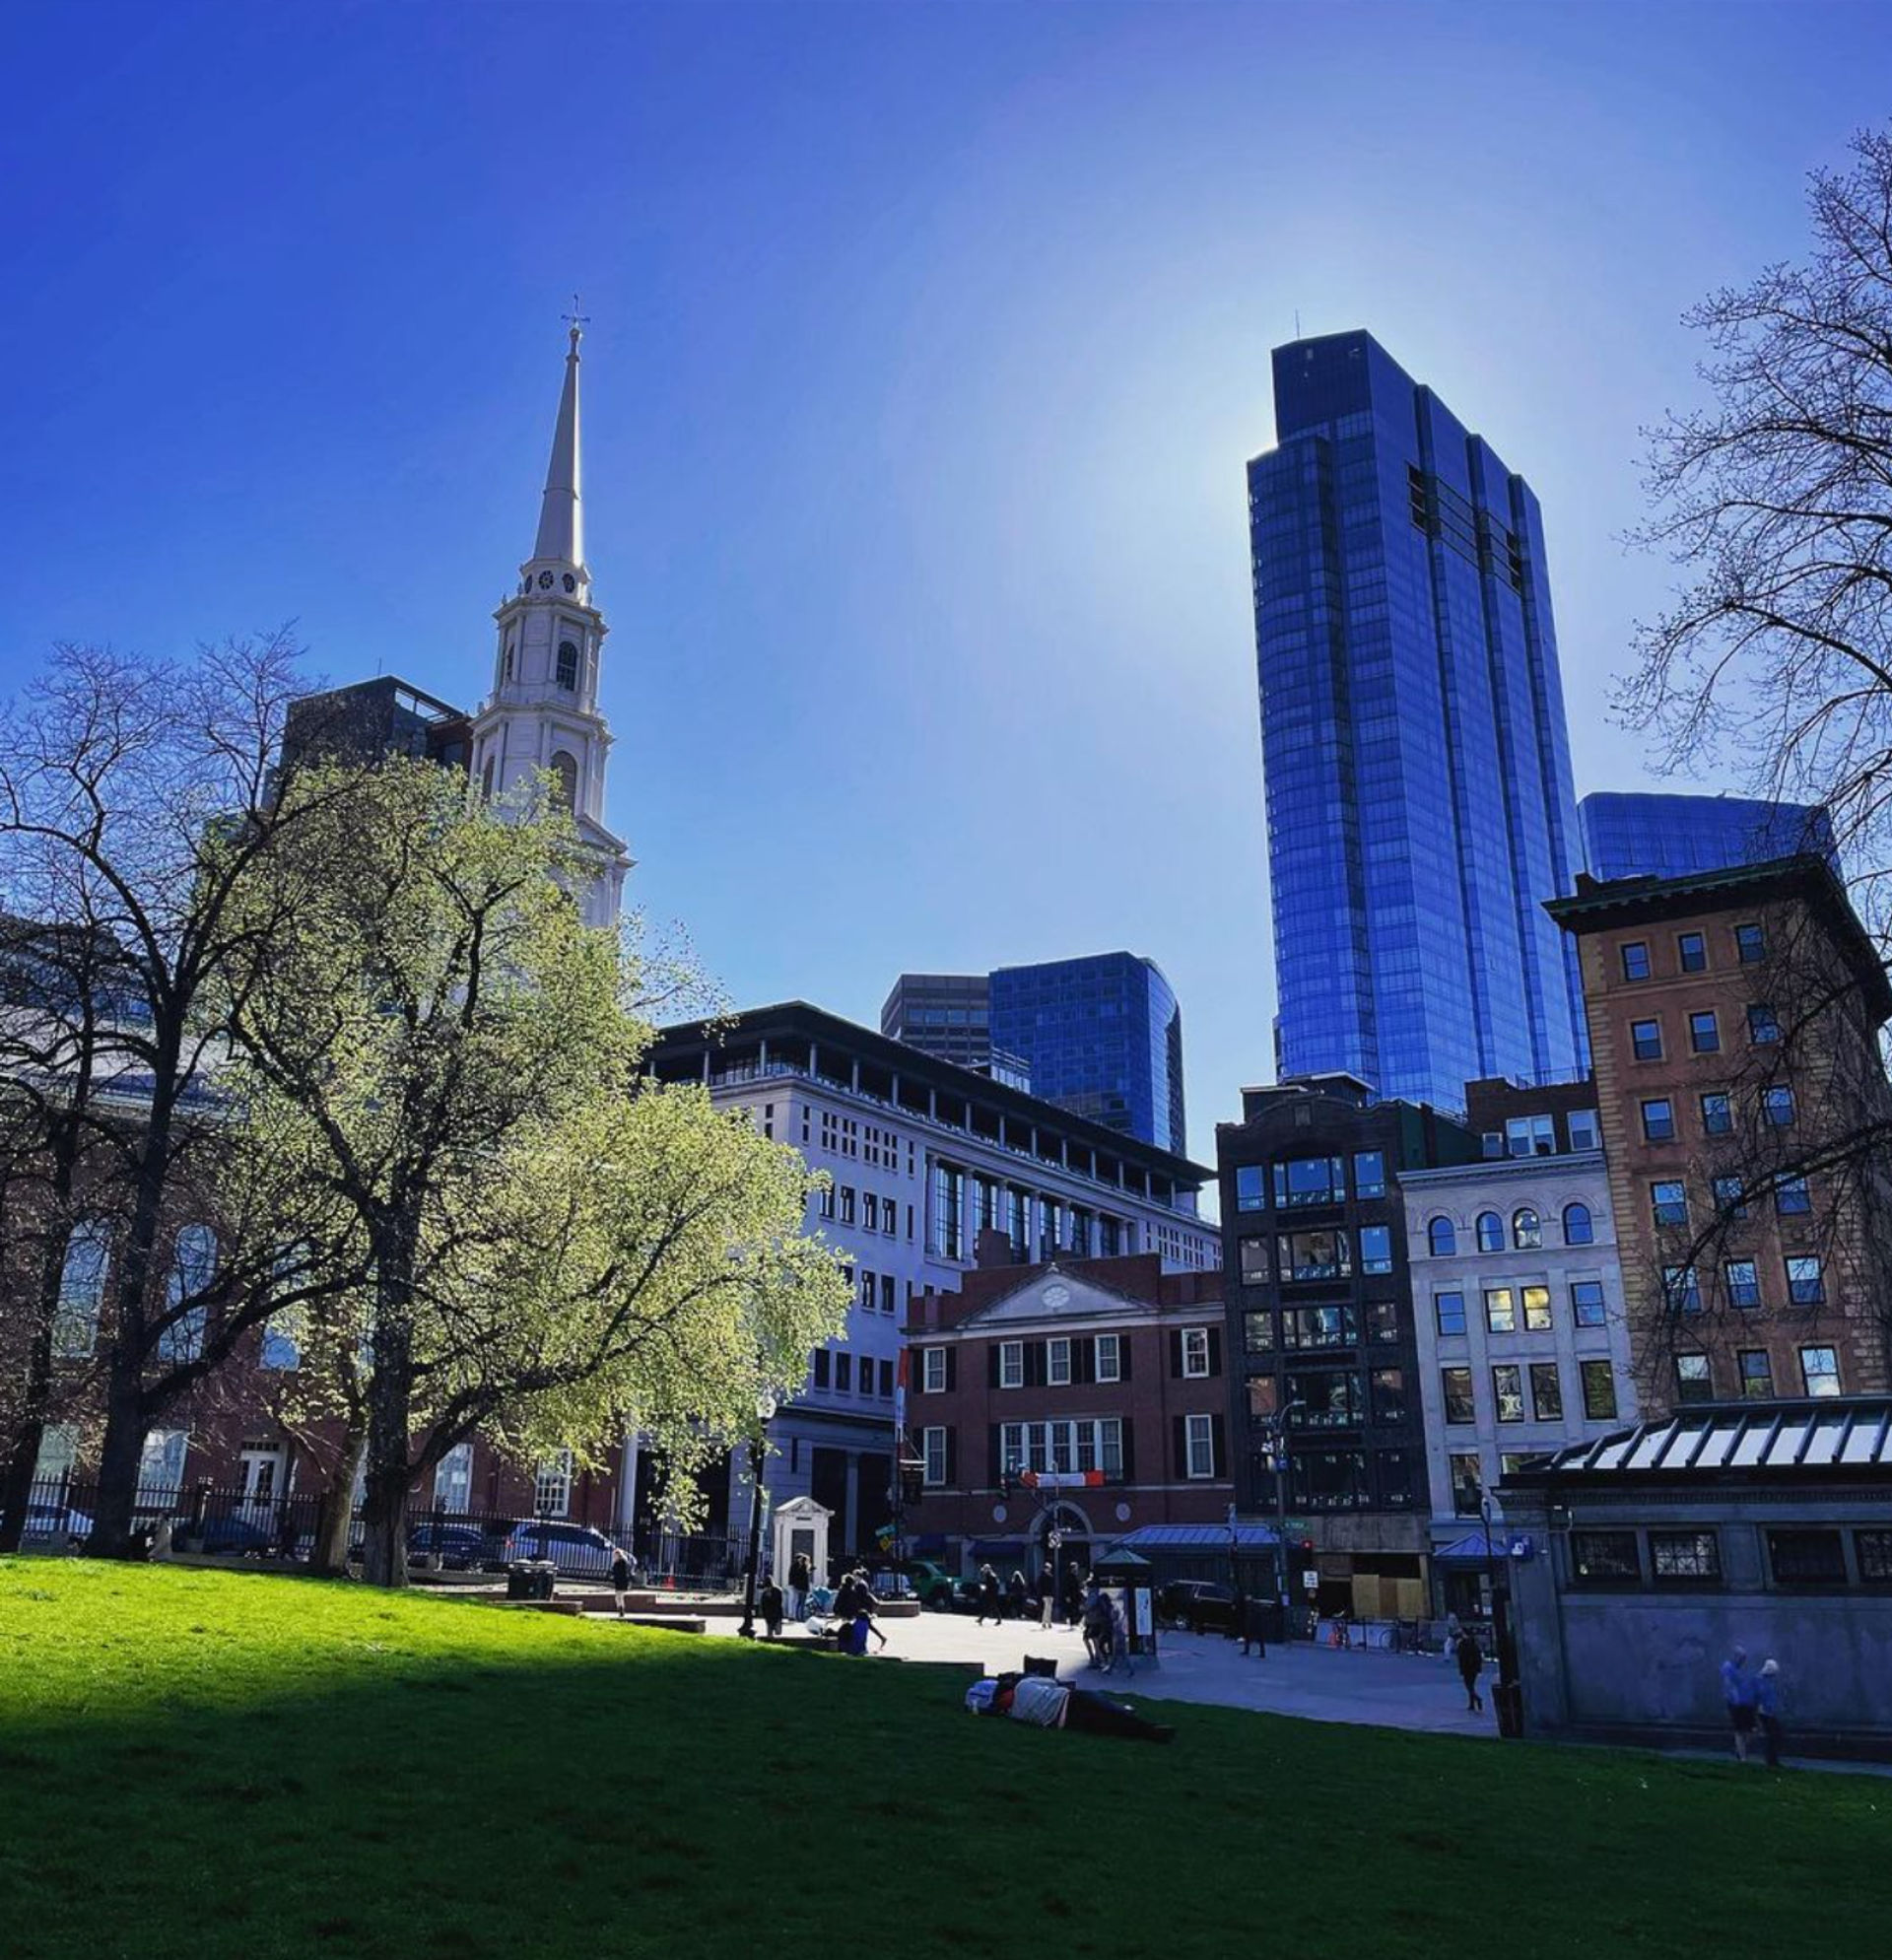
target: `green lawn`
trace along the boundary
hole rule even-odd
[[[975,1720],[961,1711],[964,1674],[908,1664],[816,1657],[292,1579],[31,1559],[0,1562],[0,1953],[10,1960],[311,1955],[786,1955],[980,1951],[1058,1956],[1274,1952],[1378,1955],[1861,1954],[1883,1950],[1892,1894],[1892,1783],[1411,1735],[1172,1704],[1178,1739],[1167,1749]]]

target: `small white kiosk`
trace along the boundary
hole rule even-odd
[[[805,1495],[783,1503],[774,1510],[772,1521],[773,1573],[777,1583],[786,1588],[788,1570],[797,1553],[807,1558],[815,1587],[828,1585],[829,1533],[832,1512]]]

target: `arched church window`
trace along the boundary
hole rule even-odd
[[[482,769],[482,792],[485,799],[491,801],[494,792],[495,773],[495,761],[490,756]]]
[[[503,684],[512,681],[514,670],[514,643],[508,639],[505,645],[502,676]]]
[[[578,677],[578,649],[574,642],[564,641],[559,643],[557,657],[557,685],[565,691],[575,691]]]
[[[567,810],[574,809],[578,775],[576,760],[570,752],[557,751],[552,758],[551,767],[555,778],[554,799],[558,806]]]

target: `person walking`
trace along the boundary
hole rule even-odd
[[[783,1592],[771,1574],[758,1596],[758,1606],[763,1616],[769,1639],[777,1640],[781,1637],[784,1608]]]
[[[1735,1646],[1720,1669],[1723,1693],[1730,1723],[1736,1760],[1744,1764],[1748,1759],[1749,1741],[1756,1723],[1756,1692],[1754,1678],[1746,1672],[1747,1652],[1743,1647]]]
[[[1249,1656],[1251,1646],[1259,1657],[1266,1658],[1265,1631],[1266,1623],[1264,1602],[1259,1596],[1244,1595],[1238,1601],[1243,1656]]]
[[[1022,1571],[1015,1569],[1009,1580],[1007,1590],[1007,1605],[1011,1616],[1021,1622],[1027,1618],[1028,1612],[1029,1591]]]
[[[812,1577],[809,1560],[804,1553],[797,1551],[791,1558],[788,1570],[787,1592],[788,1615],[798,1623],[807,1619],[808,1597]]]
[[[1770,1657],[1764,1661],[1754,1684],[1756,1710],[1764,1740],[1766,1766],[1771,1769],[1780,1768],[1780,1747],[1781,1737],[1779,1664],[1776,1658]]]
[[[1461,1629],[1454,1653],[1458,1669],[1467,1692],[1467,1712],[1482,1712],[1484,1707],[1483,1699],[1478,1690],[1478,1681],[1484,1662],[1484,1656],[1474,1634],[1468,1629]]]
[[[1066,1623],[1075,1626],[1081,1624],[1084,1592],[1084,1578],[1074,1562],[1065,1572],[1063,1584],[1063,1612]]]
[[[1081,1611],[1081,1625],[1089,1662],[1093,1667],[1102,1669],[1108,1665],[1111,1644],[1111,1616],[1109,1603],[1094,1578],[1089,1584]]]
[[[615,1552],[611,1567],[610,1576],[611,1588],[614,1593],[617,1617],[624,1619],[627,1613],[627,1596],[632,1581],[632,1569],[624,1550],[620,1549]]]
[[[1002,1598],[998,1578],[990,1563],[981,1566],[979,1576],[979,1611],[977,1624],[982,1626],[989,1615],[994,1624],[1002,1624]]]
[[[1109,1671],[1115,1674],[1120,1662],[1124,1672],[1134,1678],[1134,1664],[1130,1650],[1128,1622],[1120,1594],[1106,1594],[1110,1619],[1111,1654]]]
[[[1463,1626],[1457,1614],[1453,1612],[1449,1615],[1443,1639],[1443,1653],[1448,1664],[1454,1664],[1458,1642],[1463,1632]]]

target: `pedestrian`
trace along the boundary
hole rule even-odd
[[[1082,1606],[1081,1623],[1089,1662],[1093,1667],[1104,1668],[1109,1663],[1111,1645],[1111,1616],[1109,1604],[1100,1586],[1093,1579],[1089,1584]]]
[[[1484,1657],[1477,1639],[1470,1630],[1462,1628],[1454,1651],[1458,1669],[1466,1690],[1468,1712],[1482,1712],[1484,1703],[1477,1684],[1484,1662]]]
[[[1266,1623],[1264,1601],[1258,1596],[1242,1595],[1239,1599],[1242,1654],[1247,1657],[1252,1646],[1258,1657],[1266,1658],[1265,1632]]]
[[[799,1623],[807,1618],[808,1597],[812,1577],[809,1560],[804,1553],[797,1551],[791,1558],[788,1570],[787,1602],[788,1614]]]
[[[784,1610],[783,1592],[771,1574],[758,1596],[758,1605],[763,1615],[769,1638],[779,1639],[781,1635]]]
[[[628,1558],[621,1548],[614,1553],[610,1574],[611,1588],[615,1597],[617,1615],[621,1620],[627,1616],[627,1596],[632,1581],[632,1569]]]
[[[1066,1623],[1075,1626],[1081,1623],[1084,1589],[1084,1577],[1074,1562],[1065,1573],[1063,1587],[1063,1610]]]
[[[1770,1657],[1764,1661],[1754,1684],[1756,1709],[1764,1738],[1766,1766],[1771,1769],[1780,1768],[1780,1743],[1781,1739],[1779,1664],[1776,1658]]]
[[[1002,1624],[1002,1604],[1000,1585],[996,1574],[990,1563],[981,1566],[979,1575],[979,1611],[977,1624],[982,1626],[989,1615],[994,1624]]]
[[[1012,1617],[1022,1622],[1028,1616],[1028,1589],[1022,1571],[1015,1569],[1009,1580],[1007,1591],[1007,1604]]]
[[[1463,1632],[1462,1624],[1457,1614],[1453,1612],[1449,1614],[1444,1635],[1443,1646],[1444,1656],[1449,1664],[1453,1664],[1455,1659],[1457,1644]]]
[[[1107,1594],[1110,1616],[1111,1657],[1109,1671],[1115,1674],[1120,1661],[1124,1671],[1133,1678],[1134,1664],[1131,1656],[1127,1619],[1120,1595]]]
[[[1737,1761],[1743,1764],[1748,1760],[1749,1741],[1756,1723],[1756,1692],[1754,1678],[1746,1672],[1747,1652],[1737,1644],[1721,1666],[1720,1673],[1724,1702],[1732,1730],[1734,1753]]]

